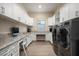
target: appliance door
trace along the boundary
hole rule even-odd
[[[67,39],[68,34],[68,30],[65,28],[61,28],[59,32],[59,38],[60,44],[63,48],[67,48],[68,46],[68,37]]]

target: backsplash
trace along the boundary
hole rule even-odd
[[[16,23],[5,20],[0,19],[0,46],[4,46],[3,45],[8,43],[12,41],[11,38],[12,38],[10,29],[13,27],[18,27],[19,29],[19,34],[23,34],[27,33],[27,26],[21,23],[16,22]]]
[[[23,24],[17,22],[17,23],[12,22],[5,20],[0,19],[0,34],[6,34],[10,35],[11,31],[10,33],[10,28],[13,27],[18,27],[19,28],[19,32],[22,33],[27,32],[27,26]]]

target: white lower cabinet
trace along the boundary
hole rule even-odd
[[[24,45],[27,47],[32,41],[32,34],[29,35],[21,39],[21,41],[18,41],[5,47],[1,49],[0,50],[0,56],[19,56],[20,52],[19,47],[20,49],[20,42],[24,41],[23,42],[23,46]]]
[[[32,41],[32,34],[30,34],[27,38],[27,43],[26,48]]]
[[[18,47],[17,43],[15,43],[11,45],[4,48],[0,50],[0,56],[18,56],[18,52],[16,51],[18,51]]]

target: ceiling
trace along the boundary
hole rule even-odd
[[[21,3],[20,5],[28,12],[55,12],[57,8],[61,7],[64,3]],[[43,6],[41,7],[43,8],[38,8],[39,5]]]

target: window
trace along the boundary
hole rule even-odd
[[[39,20],[38,23],[38,31],[45,31],[45,20]]]

